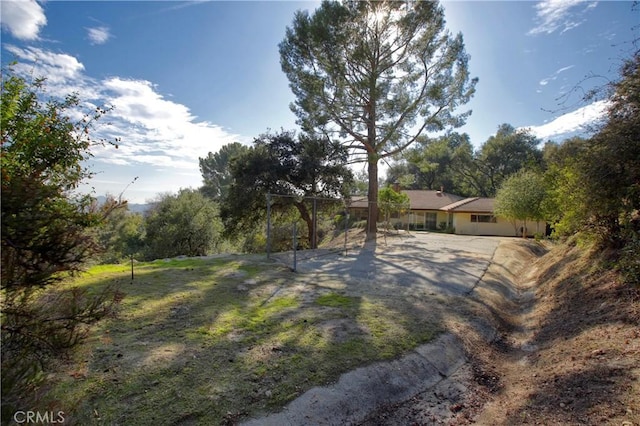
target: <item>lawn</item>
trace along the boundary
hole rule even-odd
[[[64,411],[68,422],[79,424],[119,424],[136,425],[159,424],[225,424],[279,409],[311,387],[336,381],[341,373],[378,360],[393,358],[433,338],[441,330],[419,310],[381,298],[350,294],[345,283],[312,284],[309,278],[257,256],[230,256],[224,258],[170,260],[136,264],[133,283],[129,265],[97,266],[66,284],[98,291],[108,285],[117,285],[122,297],[116,315],[95,325],[87,341],[75,350],[70,360],[60,364],[57,374],[50,375],[44,401],[51,409]]]

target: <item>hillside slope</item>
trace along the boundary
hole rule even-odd
[[[515,284],[520,293],[515,307],[500,312],[507,326],[503,328],[501,337],[488,347],[479,348],[478,359],[491,360],[491,373],[499,376],[492,392],[484,392],[486,403],[479,413],[459,417],[459,424],[471,421],[477,424],[551,424],[592,425],[599,424],[640,425],[640,291],[621,284],[616,272],[601,269],[604,254],[591,252],[573,245],[562,245],[554,248],[521,271]]]

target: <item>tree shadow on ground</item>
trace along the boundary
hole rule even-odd
[[[51,403],[64,403],[69,421],[78,424],[112,423],[149,424],[233,423],[247,416],[280,409],[289,401],[312,387],[329,383],[343,373],[376,360],[392,358],[432,338],[439,332],[436,315],[402,299],[360,295],[347,296],[346,306],[328,307],[317,304],[318,295],[340,292],[333,277],[322,277],[311,284],[308,276],[291,272],[273,263],[260,265],[237,260],[238,265],[227,268],[220,262],[186,267],[172,266],[168,272],[159,268],[139,269],[133,284],[127,281],[127,271],[93,281],[89,286],[96,288],[118,281],[125,294],[120,316],[102,324],[94,330],[94,337],[76,353],[73,362],[60,369]]]
[[[371,242],[358,250],[351,251],[349,255],[326,259],[300,262],[298,269],[301,273],[313,273],[332,276],[348,281],[350,291],[362,291],[370,294],[386,292],[390,295],[410,294],[421,296],[438,293],[463,295],[469,292],[487,268],[490,259],[477,256],[465,251],[447,248],[426,247],[417,243],[405,243],[400,248],[377,250],[375,243]]]

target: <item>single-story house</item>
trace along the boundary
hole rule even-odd
[[[519,221],[512,221],[494,215],[494,198],[474,197],[467,198],[441,191],[431,190],[402,190],[409,198],[409,207],[407,211],[394,215],[390,220],[393,226],[400,229],[423,230],[452,229],[456,234],[467,235],[508,236],[521,236],[523,224]],[[350,214],[359,220],[366,220],[368,213],[368,201],[365,197],[353,199],[350,205]],[[546,222],[528,222],[526,227],[527,235],[532,236],[537,233],[544,233],[546,229]]]

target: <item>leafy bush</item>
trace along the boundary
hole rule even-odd
[[[145,219],[146,237],[145,241],[147,246],[146,257],[150,259],[173,257],[180,255],[193,256],[200,256],[209,254],[215,250],[221,241],[222,225],[218,211],[218,205],[198,191],[183,189],[177,195],[167,194],[163,195],[147,213]]]
[[[133,256],[136,258],[143,258],[143,253],[145,232],[144,219],[142,215],[138,213],[134,213],[127,211],[126,204],[111,211],[97,231],[98,240],[102,248],[102,252],[98,258],[100,263],[119,263]],[[106,205],[115,202],[113,198],[108,197]]]
[[[354,222],[351,227],[357,229],[365,229],[366,227],[367,222],[366,219],[365,220],[361,220],[357,221]]]
[[[72,196],[74,190],[92,174],[81,165],[90,156],[89,149],[95,142],[89,136],[93,123],[105,112],[99,108],[88,113],[79,121],[72,120],[83,106],[74,94],[63,99],[47,98],[41,79],[29,84],[10,70],[3,75],[0,112],[1,154],[1,287],[2,414],[7,416],[15,407],[26,407],[32,394],[30,390],[38,381],[51,358],[61,356],[84,337],[84,326],[98,320],[110,312],[113,300],[109,292],[98,295],[91,295],[79,290],[57,291],[53,289],[69,274],[79,271],[98,249],[92,229],[104,219],[104,213],[98,210],[89,196]]]

